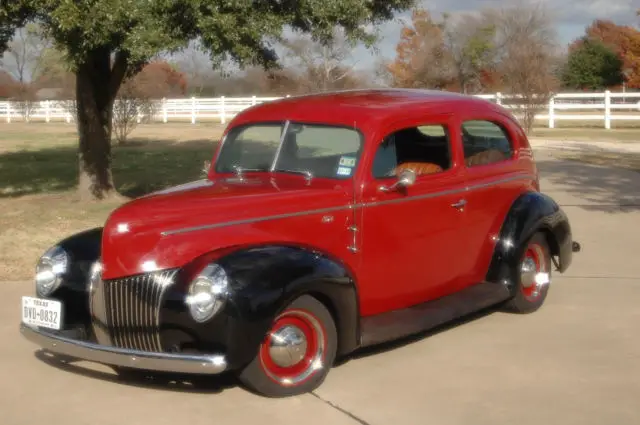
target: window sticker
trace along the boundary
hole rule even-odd
[[[345,176],[350,176],[352,172],[352,168],[346,167],[338,167],[337,172],[338,175]]]
[[[356,159],[355,157],[345,156],[341,156],[340,160],[339,161],[339,166],[344,167],[351,167],[351,168],[355,167],[356,163]]]

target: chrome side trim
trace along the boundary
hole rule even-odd
[[[473,185],[461,188],[441,191],[421,195],[409,196],[401,198],[364,203],[352,204],[341,206],[282,214],[218,223],[171,230],[162,231],[160,236],[167,236],[171,235],[211,229],[230,226],[268,221],[272,220],[324,213],[356,208],[368,208],[383,205],[421,200],[459,193],[467,192],[519,180],[530,180],[535,179],[535,176],[527,174],[496,180],[491,182]]]
[[[331,207],[322,209],[310,210],[302,212],[288,213],[262,217],[247,219],[211,224],[179,229],[171,230],[161,232],[162,236],[191,232],[216,228],[237,225],[260,222],[286,218],[315,214],[325,213],[342,210],[351,209],[352,205],[345,205],[343,206]]]
[[[227,364],[224,355],[188,355],[152,352],[123,349],[75,340],[46,332],[21,323],[20,331],[27,340],[40,346],[46,351],[75,359],[84,360],[102,364],[146,370],[181,373],[218,374],[226,370]]]
[[[156,191],[143,196],[144,197],[148,197],[173,193],[186,191],[193,190],[203,187],[213,186],[215,182],[205,179],[201,179],[189,182],[179,185]]]

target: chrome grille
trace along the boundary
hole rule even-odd
[[[104,281],[99,282],[100,289],[92,299],[92,310],[98,311],[96,306],[103,303],[104,307],[103,311],[104,317],[94,316],[94,330],[102,322],[106,324],[110,344],[116,347],[151,352],[163,352],[160,337],[160,308],[163,297],[167,290],[173,283],[176,270],[168,271],[156,272],[119,279]],[[101,344],[106,342],[98,340]]]

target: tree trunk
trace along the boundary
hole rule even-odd
[[[76,73],[77,120],[79,139],[79,195],[85,199],[103,199],[114,193],[114,186],[111,169],[111,139],[113,104],[117,90],[122,80],[121,76],[111,66],[110,49],[94,49],[88,56],[86,62],[78,66]]]

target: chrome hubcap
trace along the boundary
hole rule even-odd
[[[304,359],[307,349],[307,341],[304,332],[296,326],[287,325],[271,334],[269,349],[269,354],[272,360],[277,366],[285,368],[296,365]]]
[[[550,283],[549,278],[547,262],[544,249],[537,244],[533,244],[528,249],[526,255],[522,261],[520,268],[520,281],[525,295],[528,299],[532,300],[538,297],[544,288]]]
[[[524,288],[529,288],[535,284],[537,271],[537,266],[534,259],[530,257],[526,257],[522,263],[521,268],[521,281]]]

